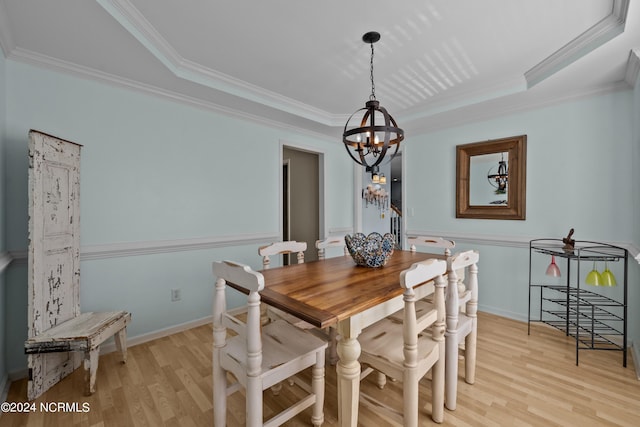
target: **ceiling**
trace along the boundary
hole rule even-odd
[[[349,115],[363,106],[371,92],[370,72],[371,46],[362,42],[362,35],[371,30],[381,33],[381,40],[374,45],[375,95],[411,138],[411,134],[599,92],[629,88],[638,72],[637,57],[640,45],[640,0],[402,0],[302,1],[298,0],[242,1],[185,0],[181,1],[134,0],[0,0],[0,45],[7,58],[147,92],[200,107],[281,126],[301,128],[313,133],[338,138]]]

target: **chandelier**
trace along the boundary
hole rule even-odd
[[[355,162],[365,167],[367,172],[372,173],[372,179],[378,176],[379,166],[390,147],[395,146],[391,157],[397,153],[401,142],[404,138],[404,131],[398,127],[395,120],[379,102],[376,98],[373,71],[374,45],[380,38],[380,34],[376,32],[369,32],[363,35],[362,40],[371,46],[370,70],[371,92],[369,100],[365,103],[365,107],[358,110],[351,115],[345,125],[343,135],[343,142],[348,153]],[[363,114],[359,120],[353,120],[358,114]]]
[[[362,190],[362,197],[365,202],[365,207],[372,205],[379,209],[381,213],[382,217],[384,217],[384,213],[389,207],[389,194],[381,185],[377,184],[369,184],[366,188]]]
[[[502,153],[502,157],[498,164],[497,171],[498,172],[494,172],[496,168],[491,168],[488,173],[487,177],[490,184],[496,189],[494,194],[506,194],[507,190],[508,176],[508,168],[507,163],[504,159],[504,153]]]

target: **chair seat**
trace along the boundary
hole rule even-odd
[[[466,336],[472,331],[473,325],[473,319],[463,314],[461,314],[458,319],[457,333],[455,335],[457,339],[457,345],[464,341]],[[447,332],[445,332],[445,337],[447,336]]]
[[[361,345],[360,361],[374,368],[390,373],[390,368],[397,373],[391,377],[398,379],[402,379],[404,360],[404,344],[402,324],[391,318],[386,318],[366,328],[358,338]],[[426,367],[425,372],[433,365],[438,358],[438,343],[426,334],[419,334],[417,343],[419,370],[421,364]],[[436,311],[433,316],[438,316]]]
[[[262,363],[260,377],[263,377],[263,383],[265,388],[269,387],[292,376],[298,371],[301,364],[312,365],[316,358],[317,351],[328,347],[326,342],[294,326],[283,320],[277,320],[266,325],[262,329]],[[247,349],[247,343],[245,338],[239,335],[229,339],[221,353],[220,364],[224,369],[234,373],[238,366],[245,372],[247,371],[246,361]],[[239,380],[246,375],[235,375]],[[288,364],[292,369],[286,368]],[[241,382],[243,386],[247,385]]]
[[[431,299],[432,298],[420,300],[415,302],[415,307],[417,322],[419,328],[423,322],[427,322],[429,324],[433,323],[434,320],[437,315],[437,310]],[[388,318],[400,323],[400,325],[403,321],[404,313],[404,308],[395,313],[388,317]]]

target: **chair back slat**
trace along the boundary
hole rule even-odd
[[[425,236],[411,236],[407,238],[407,241],[410,246],[410,251],[415,252],[418,246],[437,248],[441,248],[444,249],[444,254],[448,256],[451,254],[451,249],[455,247],[455,242],[452,240],[445,239],[441,237]]]
[[[339,236],[330,236],[323,240],[317,240],[315,246],[318,252],[318,259],[325,259],[326,255],[326,249],[336,247],[342,247],[344,256],[349,254],[348,249],[345,242],[345,235]]]
[[[216,277],[223,278],[227,281],[231,282],[251,292],[260,292],[264,287],[264,278],[261,273],[253,271],[250,266],[237,263],[231,261],[213,262],[213,272]]]
[[[279,242],[275,242],[265,246],[260,247],[258,250],[259,255],[263,257],[263,268],[266,269],[270,268],[270,258],[268,257],[275,255],[297,253],[297,263],[304,263],[304,252],[307,248],[307,242],[287,241],[281,241]]]
[[[424,261],[415,263],[408,269],[403,271],[400,276],[400,281],[401,285],[404,289],[413,288],[418,285],[433,279],[438,275],[441,275],[445,273],[447,268],[447,264],[444,260],[432,259],[428,259]]]

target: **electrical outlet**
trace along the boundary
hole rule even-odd
[[[173,302],[181,300],[181,293],[180,289],[171,289],[171,301]]]

